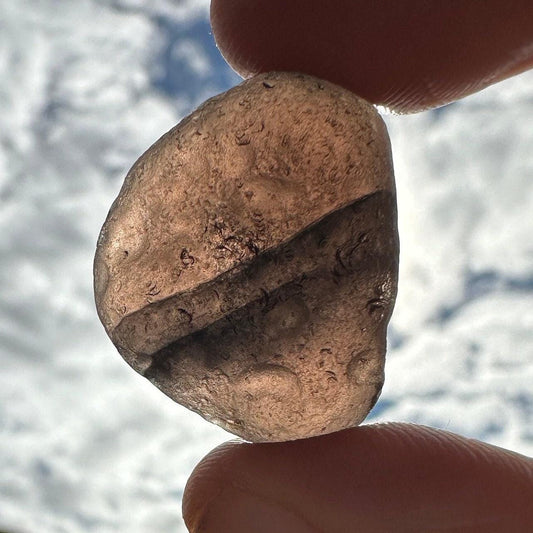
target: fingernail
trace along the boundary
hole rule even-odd
[[[305,523],[304,519],[300,517],[289,509],[281,506],[277,503],[254,496],[235,489],[231,489],[223,492],[216,500],[210,503],[198,525],[191,533],[266,533],[278,532],[305,533],[316,533],[316,529]]]

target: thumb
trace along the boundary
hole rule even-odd
[[[223,444],[205,457],[195,469],[185,489],[183,508],[185,522],[192,533],[326,532],[330,533],[365,532],[410,532],[513,533],[533,531],[533,461],[527,457],[453,434],[425,427],[403,424],[387,424],[359,427],[324,436],[283,443],[252,444],[234,441]]]

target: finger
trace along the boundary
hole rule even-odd
[[[364,426],[315,438],[283,443],[253,444],[232,441],[219,447],[206,456],[195,469],[185,489],[183,511],[186,525],[192,533],[258,533],[276,531],[345,533],[355,531],[370,533],[410,532],[421,531],[467,533],[518,532],[533,531],[533,461],[521,455],[452,434],[424,427],[402,424],[389,424],[374,426]]]
[[[383,0],[379,2],[361,0],[211,0],[211,21],[216,42],[229,64],[244,77],[271,70],[300,71],[341,85],[371,102],[402,112],[411,112],[448,103],[533,66],[533,1],[525,0]]]

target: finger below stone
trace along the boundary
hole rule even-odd
[[[343,532],[350,531],[380,532],[401,531],[521,532],[533,530],[533,461],[526,457],[473,440],[430,428],[403,424],[388,424],[355,428],[324,436],[285,443],[251,444],[233,441],[220,446],[203,459],[195,469],[186,487],[183,504],[184,519],[190,531],[196,533],[223,532],[222,525],[227,523],[233,533],[261,531],[261,513],[252,512],[262,501],[267,509],[282,508],[282,514],[277,514],[276,531],[289,530],[297,522],[311,531]],[[258,517],[256,529],[250,522],[254,515]],[[285,527],[280,521],[287,518]]]

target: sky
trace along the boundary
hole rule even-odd
[[[98,232],[130,166],[153,142],[206,99],[239,83],[240,78],[225,64],[210,35],[207,0],[73,0],[59,3],[54,0],[0,0],[0,363],[0,527],[11,533],[186,531],[181,516],[181,498],[188,475],[205,453],[232,436],[170,400],[121,360],[96,316],[92,286],[92,264]],[[397,184],[401,246],[399,295],[389,330],[389,349],[383,395],[366,422],[401,421],[431,425],[533,455],[533,163],[533,73],[527,73],[446,107],[416,115],[385,116],[392,142]]]

